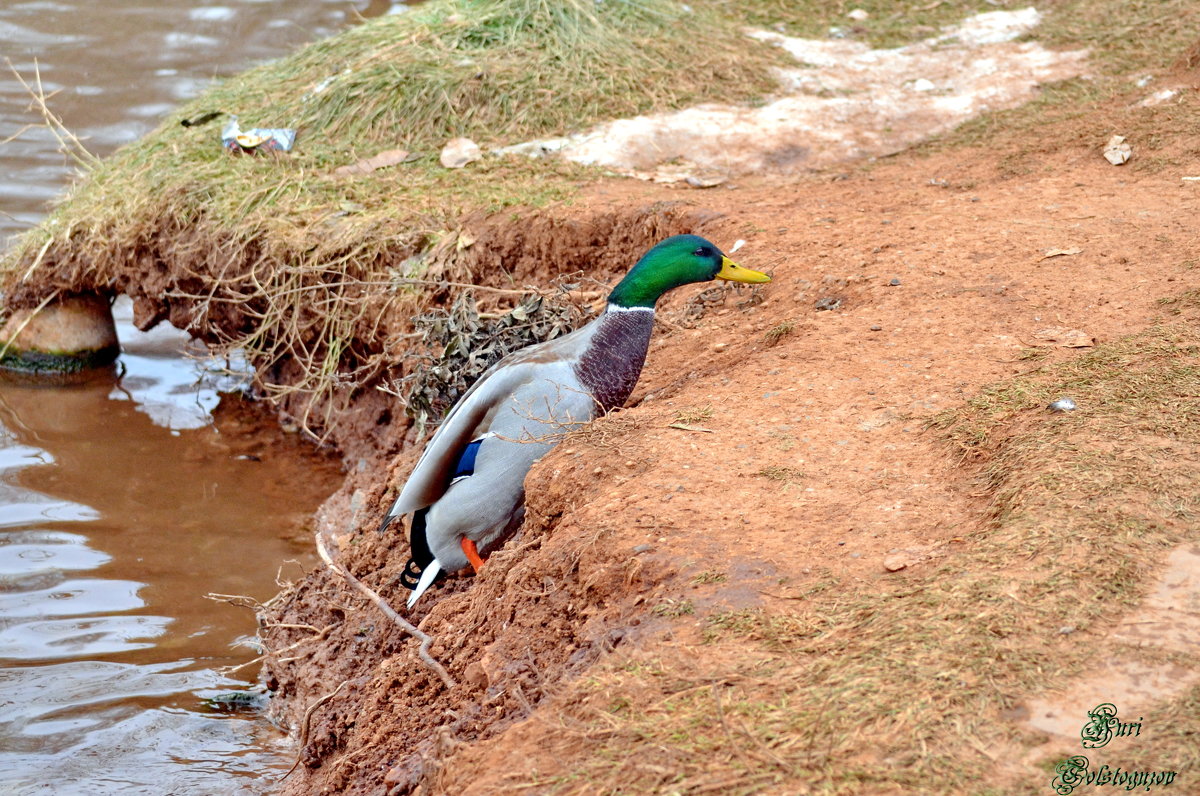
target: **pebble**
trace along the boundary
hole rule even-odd
[[[1062,397],[1050,403],[1047,408],[1053,412],[1067,412],[1075,410],[1077,406],[1074,400],[1068,397]]]
[[[913,551],[907,550],[900,550],[884,559],[883,564],[886,571],[893,572],[898,571],[921,562],[925,557]]]
[[[633,547],[632,550],[635,554],[639,554],[650,551],[654,548],[649,544],[640,544]]]
[[[880,331],[882,330],[882,326],[878,325],[873,325],[869,327],[869,330],[875,332]]]
[[[728,343],[723,342],[719,342],[712,345],[712,350],[716,352],[720,352],[725,350],[728,346]]]
[[[897,278],[892,278],[889,283],[889,286],[901,286],[901,280]]]

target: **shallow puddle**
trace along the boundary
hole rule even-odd
[[[126,350],[116,369],[79,385],[48,388],[0,381],[0,791],[7,793],[106,794],[264,793],[292,763],[283,736],[251,712],[225,713],[206,706],[205,698],[252,687],[257,665],[225,677],[217,669],[253,660],[255,623],[251,610],[204,597],[210,592],[269,600],[281,565],[286,576],[298,574],[297,557],[311,567],[307,517],[337,485],[339,468],[315,456],[234,392],[210,417],[229,378],[202,372],[197,363],[179,356],[180,335],[171,330],[140,336],[125,322],[118,329]]]

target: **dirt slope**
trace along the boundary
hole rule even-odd
[[[299,733],[304,749],[284,793],[317,793],[880,792],[949,792],[964,783],[1032,793],[1048,787],[1046,771],[972,748],[971,734],[961,731],[963,771],[919,787],[895,772],[922,765],[881,751],[905,730],[902,716],[857,729],[872,753],[819,741],[796,726],[767,726],[790,698],[797,723],[838,723],[802,700],[809,683],[787,681],[791,653],[758,630],[742,639],[722,634],[748,616],[791,622],[811,596],[832,588],[863,594],[921,580],[971,554],[993,525],[979,471],[955,457],[925,421],[978,393],[985,384],[1081,355],[1079,350],[1046,344],[1046,329],[1081,330],[1101,343],[1142,330],[1165,313],[1161,303],[1195,284],[1196,182],[1187,182],[1194,140],[1153,141],[1153,154],[1117,168],[1100,157],[1101,144],[1120,124],[1144,132],[1196,100],[1188,88],[1170,109],[1133,108],[1123,98],[1090,115],[984,150],[906,153],[866,168],[785,180],[750,178],[706,191],[616,180],[595,186],[581,203],[544,212],[543,227],[481,223],[476,248],[506,251],[505,266],[533,282],[544,272],[526,265],[589,237],[594,224],[615,231],[598,268],[614,275],[659,236],[688,229],[726,246],[745,238],[737,261],[775,275],[766,288],[698,299],[705,286],[678,290],[664,302],[646,370],[628,407],[565,442],[535,467],[527,482],[530,512],[523,533],[493,558],[481,577],[458,579],[433,590],[414,615],[458,685],[449,691],[416,661],[414,643],[327,571],[316,571],[277,598],[264,625],[274,715]],[[373,527],[419,451],[364,412],[357,466],[318,517],[341,562],[397,607],[407,594],[394,580],[408,554],[401,536],[377,537]],[[1003,727],[1013,756],[1046,741],[992,704],[979,719]],[[954,686],[913,676],[914,701]],[[1008,693],[1001,702],[1010,705],[1033,693]]]

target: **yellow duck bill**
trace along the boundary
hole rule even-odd
[[[716,278],[726,280],[745,283],[766,283],[771,281],[771,277],[761,272],[739,266],[727,257],[722,256],[721,270],[716,274]]]

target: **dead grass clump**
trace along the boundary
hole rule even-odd
[[[766,478],[787,485],[800,482],[804,476],[804,471],[798,468],[779,466],[767,466],[754,473],[755,476]]]
[[[682,408],[675,413],[674,422],[687,425],[698,423],[711,419],[713,412],[713,407],[710,405],[696,406]]]
[[[413,356],[421,361],[392,387],[405,401],[406,412],[417,421],[419,434],[429,420],[440,418],[484,371],[508,354],[537,342],[552,340],[577,328],[590,319],[590,308],[569,301],[565,292],[547,297],[526,293],[515,307],[504,313],[479,313],[474,293],[468,290],[463,292],[449,309],[435,309],[414,318],[415,333],[420,335],[414,348],[431,353]]]
[[[763,336],[764,342],[769,346],[773,346],[780,342],[783,338],[793,333],[796,325],[794,321],[790,320],[785,320],[765,332]]]

